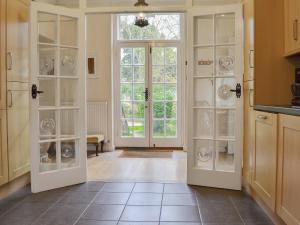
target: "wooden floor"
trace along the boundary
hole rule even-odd
[[[175,182],[186,183],[187,165],[186,152],[180,151],[153,152],[142,151],[128,151],[118,150],[114,152],[109,152],[101,154],[97,157],[91,154],[88,158],[88,177],[89,181],[95,180],[110,181],[141,181],[164,182]]]

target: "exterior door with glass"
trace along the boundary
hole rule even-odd
[[[30,31],[31,53],[30,62],[32,82],[31,93],[31,158],[31,183],[33,192],[38,192],[84,182],[86,181],[86,143],[85,98],[85,70],[84,66],[85,58],[85,27],[84,14],[77,10],[40,3],[31,2],[31,22]]]
[[[116,92],[116,115],[118,115],[117,130],[117,146],[130,147],[179,147],[182,145],[180,129],[181,123],[180,113],[181,107],[181,89],[179,85],[181,80],[179,63],[179,45],[172,43],[167,43],[153,44],[137,42],[138,43],[123,43],[118,46],[117,55],[118,64]]]
[[[188,12],[188,25],[189,61],[188,86],[189,93],[188,134],[188,184],[234,189],[241,189],[241,176],[243,144],[243,101],[241,97],[241,93],[243,81],[243,52],[242,48],[243,38],[243,30],[242,5],[230,5],[219,7],[210,7],[198,9],[194,9]]]

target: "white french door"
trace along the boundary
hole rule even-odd
[[[195,9],[188,12],[188,49],[189,53],[188,86],[189,93],[188,96],[188,169],[188,184],[234,189],[241,189],[241,176],[243,144],[243,101],[241,95],[243,80],[243,26],[242,9],[241,5],[230,5],[219,7],[207,7]]]
[[[84,182],[86,181],[86,144],[85,95],[85,29],[84,14],[77,10],[40,3],[31,2],[31,22],[30,31],[31,53],[30,62],[32,87],[31,88],[31,153],[31,183],[33,192],[38,192]]]
[[[181,121],[181,69],[180,48],[178,43],[162,43],[150,44],[146,42],[138,42],[136,43],[122,43],[117,45],[116,68],[117,68],[114,88],[116,96],[115,101],[115,111],[116,119],[115,123],[116,145],[124,147],[178,147],[182,146]]]

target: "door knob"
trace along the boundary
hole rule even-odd
[[[38,90],[36,85],[34,83],[32,86],[31,92],[33,100],[34,99],[36,99],[38,94],[41,94],[45,92],[41,91]]]
[[[239,98],[241,97],[241,90],[242,92],[241,88],[241,84],[239,83],[237,83],[236,88],[237,89],[232,89],[229,91],[234,92],[236,93],[236,97]]]

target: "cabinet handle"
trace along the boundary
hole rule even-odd
[[[7,70],[12,70],[12,63],[13,65],[12,60],[12,54],[13,53],[9,52],[7,54]]]
[[[295,41],[298,41],[298,20],[296,20],[298,19],[294,20],[293,27],[293,37]]]
[[[268,117],[264,115],[259,115],[258,114],[257,119],[261,120],[265,120],[269,118]]]
[[[6,91],[8,92],[10,96],[10,100],[8,106],[10,109],[13,105],[13,100],[12,91],[10,90]]]

